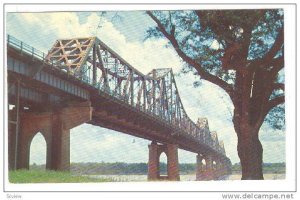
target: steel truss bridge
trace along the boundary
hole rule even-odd
[[[229,159],[226,155],[223,142],[218,140],[217,133],[209,130],[207,118],[199,118],[196,124],[189,118],[182,104],[172,69],[168,68],[154,69],[147,74],[142,74],[98,38],[94,37],[57,40],[47,54],[40,51],[18,40],[8,34],[7,41],[8,104],[16,105],[14,110],[9,111],[9,123],[16,128],[11,128],[15,134],[12,140],[22,136],[22,116],[28,113],[34,113],[57,112],[61,109],[67,108],[76,104],[86,106],[85,101],[92,109],[90,118],[85,119],[84,114],[76,112],[69,116],[66,113],[65,117],[76,122],[78,116],[78,125],[84,122],[118,131],[153,141],[153,145],[157,143],[159,149],[159,145],[172,144],[179,148],[196,153],[204,159],[214,161],[229,170],[231,164]],[[15,157],[11,156],[11,162],[18,168],[17,146],[12,144],[12,152],[16,149],[14,153]],[[27,167],[26,159],[20,163],[18,167]],[[163,147],[162,152],[167,151]],[[61,122],[67,124],[72,122]],[[48,155],[54,160],[53,156]]]

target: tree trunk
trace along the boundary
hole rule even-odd
[[[255,115],[254,112],[260,114],[259,105],[258,107],[257,101],[253,101],[253,94],[257,94],[257,89],[253,87],[254,83],[253,84],[254,71],[252,70],[250,71],[238,72],[236,80],[236,95],[233,100],[235,109],[233,119],[234,127],[238,137],[238,144],[237,149],[241,164],[242,170],[242,180],[260,180],[264,179],[263,176],[262,167],[263,149],[258,137],[259,127],[260,129],[259,123],[262,122],[258,119],[260,115]],[[261,97],[260,99],[260,103],[262,103]]]
[[[240,126],[240,131],[238,135],[238,146],[237,148],[239,157],[241,162],[242,172],[242,180],[264,180],[262,168],[263,158],[263,149],[258,137],[258,130],[251,130],[251,126]]]

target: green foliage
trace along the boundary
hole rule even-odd
[[[16,171],[16,173],[12,171],[10,173],[10,181],[13,182],[96,182],[113,181],[109,179],[90,179],[86,176],[81,175],[147,175],[148,171],[148,167],[147,163],[103,163],[71,163],[71,173],[66,172],[40,171],[45,167],[37,164],[35,170],[29,171]],[[264,173],[272,173],[285,174],[285,163],[264,163],[263,166]],[[180,174],[196,174],[196,163],[179,163]],[[160,163],[160,175],[167,175],[167,163]],[[235,163],[237,164],[232,165],[232,169],[233,173],[241,173],[241,168],[240,163]]]
[[[283,27],[284,19],[283,21],[284,13],[282,9],[269,9],[259,10],[210,10],[166,11],[150,11],[157,18],[168,34],[175,37],[168,38],[168,41],[175,40],[180,50],[186,55],[201,66],[205,71],[213,75],[234,86],[236,78],[236,69],[242,68],[246,68],[249,63],[254,60],[258,60],[263,58],[273,45],[279,32]],[[272,110],[267,117],[266,121],[275,129],[282,129],[285,123],[284,106],[279,106]],[[237,66],[230,66],[227,68],[223,66],[223,59],[226,51],[234,46],[238,49],[238,55],[235,55],[238,62],[233,63]],[[159,27],[155,26],[148,29],[146,38],[157,38],[164,37]],[[185,63],[182,69],[182,73],[192,73],[197,76],[199,76],[194,67]],[[283,56],[283,45],[282,47],[275,57]],[[194,84],[195,88],[201,86],[201,82],[197,81]],[[278,74],[278,79],[284,76],[283,70]],[[269,71],[273,66],[268,66]],[[272,96],[277,97],[276,92]]]
[[[273,129],[278,130],[284,130],[285,128],[285,104],[281,104],[273,108],[268,114],[265,120]]]
[[[251,39],[251,43],[248,54],[248,59],[251,60],[259,58],[263,58],[264,55],[269,51],[275,40],[279,31],[279,29],[283,27],[283,11],[281,10],[270,10],[265,13],[265,14],[261,19],[253,30],[252,32]]]
[[[264,173],[277,174],[285,174],[286,172],[286,167],[285,163],[263,163],[263,171]],[[240,174],[241,172],[241,167],[240,163],[234,163],[236,164],[232,165],[232,173],[235,174]]]
[[[169,33],[174,32],[175,37],[179,45],[180,49],[190,57],[201,64],[207,71],[227,81],[235,78],[234,74],[225,70],[222,70],[220,59],[224,53],[225,49],[235,42],[241,42],[245,39],[243,33],[253,27],[251,30],[251,44],[248,53],[248,58],[252,60],[263,57],[273,44],[277,35],[278,31],[283,25],[283,10],[277,10],[216,10],[194,11],[154,11],[152,12],[160,21]],[[163,35],[157,26],[148,28],[146,38],[158,38],[163,37]],[[191,71],[194,69],[189,65],[185,66]],[[260,18],[257,24],[253,24],[257,19],[255,18]],[[187,69],[182,69],[185,73]]]
[[[86,176],[75,176],[68,172],[38,170],[17,170],[15,171],[9,171],[9,181],[12,183],[78,183],[99,182],[110,182],[114,181],[112,179],[104,178],[90,178]]]

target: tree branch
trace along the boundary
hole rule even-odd
[[[193,59],[187,55],[181,50],[177,41],[175,37],[174,32],[168,33],[164,26],[159,20],[156,16],[153,15],[151,11],[146,11],[146,12],[156,23],[159,29],[163,34],[170,42],[179,56],[187,63],[195,68],[202,79],[206,80],[215,84],[219,86],[227,92],[232,99],[233,101],[233,89],[232,85],[229,84],[218,77],[209,73],[202,68],[201,64],[197,62]]]
[[[281,56],[281,57],[273,59],[270,64],[270,66],[273,66],[273,69],[271,71],[272,74],[277,74],[283,67],[284,69],[284,56]]]
[[[277,90],[280,89],[284,91],[285,89],[285,84],[281,83],[274,83],[273,86],[273,90]]]
[[[285,96],[283,95],[284,96],[280,96],[270,100],[267,105],[265,111],[265,115],[267,115],[272,108],[276,107],[276,106],[281,104],[285,102]]]
[[[272,108],[276,107],[276,106],[281,104],[285,102],[285,96],[281,96],[277,97],[273,99],[268,101],[266,105],[259,116],[256,123],[254,127],[257,129],[259,129],[264,121],[265,118]]]
[[[280,28],[279,32],[273,45],[271,48],[264,57],[263,60],[263,61],[267,61],[273,59],[278,52],[282,47],[284,40],[284,28],[282,28],[284,27]]]
[[[250,62],[251,64],[248,66],[251,68],[264,68],[268,69],[268,68],[272,67],[270,74],[271,76],[275,76],[284,66],[284,57],[282,54],[282,56],[268,60],[262,59],[257,59]]]

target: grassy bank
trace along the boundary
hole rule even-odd
[[[70,172],[47,171],[35,170],[17,170],[15,171],[10,171],[9,174],[9,179],[10,183],[78,183],[99,182],[112,182],[113,180],[114,179],[106,178],[92,178],[85,176],[72,175]]]

